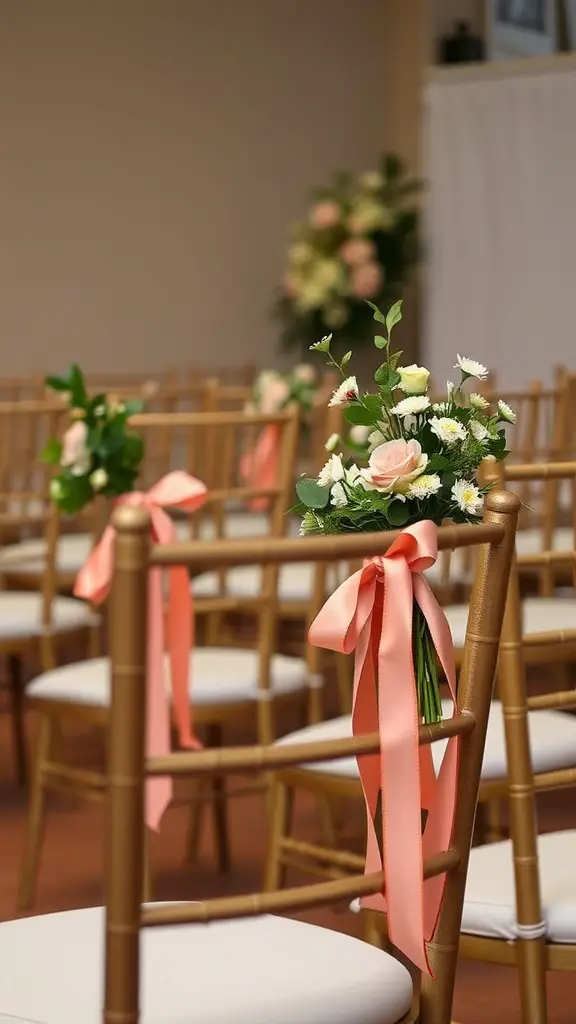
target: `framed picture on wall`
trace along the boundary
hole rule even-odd
[[[567,36],[567,42],[570,50],[576,50],[576,0],[565,0],[565,12]]]
[[[523,57],[543,56],[556,52],[558,48],[556,6],[556,0],[489,0],[488,22],[489,58],[495,60],[513,60]]]

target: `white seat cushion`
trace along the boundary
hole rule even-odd
[[[543,537],[542,530],[535,528],[530,529],[519,530],[516,537],[516,550],[519,555],[531,555],[543,551]],[[557,551],[569,551],[573,549],[574,543],[574,531],[568,527],[558,527],[553,534],[552,543],[553,549]]]
[[[22,592],[0,591],[0,639],[17,639],[42,636],[46,631],[51,634],[68,632],[96,624],[99,620],[84,602],[72,598],[57,596],[53,598],[51,606],[51,625],[48,630],[42,625],[43,599],[41,594],[33,592]]]
[[[242,702],[250,703],[258,700],[258,655],[254,651],[229,648],[196,648],[190,656],[190,695],[195,705],[209,705]],[[110,704],[110,663],[108,658],[97,658],[67,665],[39,675],[26,687],[29,697],[104,707]],[[306,664],[302,659],[277,654],[272,657],[270,668],[272,693],[277,696],[295,693],[305,688],[309,681]],[[166,659],[166,684],[168,689],[168,660]]]
[[[468,934],[510,940],[514,940],[518,934],[511,840],[472,848],[469,865],[463,914],[462,931]],[[539,869],[543,919],[547,927],[547,937],[550,942],[565,943],[576,943],[576,830],[567,830],[538,836]]]
[[[560,768],[576,766],[576,717],[562,712],[548,711],[539,711],[529,713],[529,726],[533,767],[536,772],[552,771]],[[494,700],[491,706],[482,771],[482,781],[505,779],[507,772],[507,765],[502,702]],[[351,716],[342,716],[295,732],[281,738],[278,743],[285,744],[351,737],[352,733]],[[355,756],[301,767],[328,774],[352,778],[359,778]],[[437,771],[441,763],[448,741],[440,741],[432,745],[433,758]],[[445,700],[443,705],[446,716],[451,715],[451,705]]]
[[[199,1024],[363,1024],[396,1024],[409,1009],[413,995],[409,971],[385,952],[342,933],[284,918],[268,916],[261,918],[144,930],[142,936],[142,1024],[184,1024],[197,1018]],[[29,918],[0,924],[0,1011],[41,1024],[100,1024],[102,1017],[104,915],[101,907]]]
[[[552,630],[576,630],[576,600],[569,598],[552,597],[550,598],[532,597],[525,599],[522,603],[523,625],[523,633],[528,636]],[[448,605],[444,609],[451,631],[455,648],[463,648],[469,608],[467,604],[460,605]]]
[[[0,552],[0,571],[16,570],[20,573],[41,574],[44,570],[46,543],[44,539],[33,539],[4,547]],[[56,552],[56,572],[63,574],[76,574],[80,569],[88,557],[93,545],[93,539],[90,534],[65,534],[58,538]]]
[[[266,537],[270,532],[270,518],[263,513],[255,512],[229,511],[225,517],[224,534],[227,538],[239,538]],[[197,535],[198,539],[211,540],[216,538],[216,532],[213,517],[204,517],[200,519]],[[189,541],[191,537],[189,521],[180,519],[176,521],[176,532],[178,541]],[[287,521],[287,536],[298,536],[299,520],[293,516]]]

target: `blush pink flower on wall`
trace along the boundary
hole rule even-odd
[[[343,244],[340,250],[340,254],[343,260],[351,267],[359,267],[372,261],[375,254],[375,246],[371,241],[362,239],[350,239]]]
[[[351,276],[351,284],[353,295],[359,299],[369,299],[377,296],[381,289],[383,282],[383,277],[382,268],[374,262],[369,262],[354,269]]]
[[[336,225],[340,218],[340,208],[338,204],[331,200],[326,200],[315,204],[310,212],[310,222],[315,229],[322,230],[327,229]]]

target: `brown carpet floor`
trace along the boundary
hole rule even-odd
[[[264,817],[261,797],[253,795],[234,801],[231,811],[233,843],[233,867],[228,876],[217,875],[210,830],[206,828],[199,862],[192,865],[185,863],[186,810],[180,806],[169,811],[153,848],[153,870],[155,878],[155,899],[197,899],[258,889],[265,845]],[[80,806],[56,794],[50,798],[44,849],[36,909],[38,913],[95,905],[101,903],[102,857],[102,809],[94,805]],[[9,715],[0,713],[0,921],[15,917],[15,897],[23,837],[26,802],[25,793],[14,783]],[[462,962],[458,976],[453,1018],[461,1024],[521,1024],[514,970]],[[573,1024],[576,1020],[576,974],[549,975],[549,1024]],[[571,792],[546,795],[541,804],[540,827],[543,832],[556,827],[576,827],[576,806]],[[329,910],[306,915],[306,919],[354,934],[358,924],[357,918],[346,910]],[[315,807],[304,799],[296,808],[298,834],[312,839],[318,834]],[[79,733],[70,737],[70,757],[85,766],[96,757],[96,745]],[[34,721],[29,722],[30,739],[34,736]],[[243,737],[231,734],[232,741]]]

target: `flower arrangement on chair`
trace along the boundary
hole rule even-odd
[[[420,890],[420,898],[386,903],[384,892],[361,901],[368,910],[387,911],[390,940],[423,971],[430,971],[426,946],[434,931],[440,889],[435,882],[421,882],[424,851],[449,847],[456,804],[458,738],[449,738],[439,768],[434,764],[429,747],[420,746],[419,727],[440,722],[445,716],[439,685],[439,665],[447,682],[453,714],[456,710],[455,658],[449,624],[424,575],[437,558],[437,527],[448,519],[460,524],[480,521],[485,491],[476,476],[484,459],[502,460],[507,456],[505,423],[514,423],[514,411],[501,400],[494,415],[482,395],[464,390],[469,380],[486,378],[488,370],[478,361],[457,356],[458,383],[448,383],[445,399],[433,405],[427,393],[429,374],[425,367],[399,365],[401,353],[391,351],[391,334],[402,315],[400,300],[384,315],[376,304],[369,303],[379,330],[373,343],[386,357],[375,373],[376,393],[361,394],[355,377],[348,374],[351,351],[338,361],[331,352],[331,335],[311,347],[326,354],[343,378],[330,403],[344,406],[347,423],[367,430],[363,443],[356,441],[358,461],[336,453],[338,441],[332,438],[332,455],[316,479],[301,478],[297,484],[303,533],[379,532],[402,528],[384,555],[370,559],[329,597],[309,629],[311,644],[354,656],[353,734],[380,733],[380,756],[357,758],[367,811],[366,873],[384,871],[386,890],[394,894]]]
[[[141,437],[127,428],[129,417],[143,410],[143,402],[136,400],[121,402],[107,396],[103,393],[90,396],[87,391],[83,372],[75,363],[65,377],[50,376],[45,379],[46,386],[60,394],[69,404],[71,422],[61,439],[50,439],[42,455],[44,461],[60,469],[51,482],[51,497],[63,512],[69,514],[78,513],[98,496],[114,498],[133,490],[144,454],[144,445]]]
[[[374,344],[386,357],[375,373],[376,393],[361,394],[355,377],[347,375],[351,352],[338,361],[331,353],[331,334],[311,347],[324,354],[343,377],[329,404],[346,406],[344,417],[354,430],[351,447],[365,460],[344,457],[335,451],[341,441],[336,434],[329,439],[330,458],[316,479],[302,478],[297,483],[303,534],[315,533],[372,532],[408,527],[425,522],[439,526],[448,519],[456,523],[475,523],[481,518],[485,493],[489,490],[477,481],[477,471],[484,460],[503,460],[507,455],[505,424],[515,422],[515,413],[501,400],[494,415],[487,400],[478,393],[464,391],[467,381],[487,378],[488,370],[481,363],[458,355],[455,367],[461,375],[458,383],[448,382],[445,400],[433,405],[427,393],[429,372],[424,366],[399,366],[400,352],[391,353],[391,332],[402,316],[401,299],[384,315],[376,305],[370,303],[374,319],[383,332],[375,335]],[[415,602],[413,618],[413,649],[420,718],[427,724],[442,718],[434,642],[421,608]]]
[[[370,317],[364,299],[382,303],[389,301],[402,290],[412,267],[418,259],[418,213],[411,199],[420,189],[420,183],[407,177],[399,157],[389,154],[382,158],[380,168],[358,175],[338,174],[332,185],[318,190],[307,219],[295,226],[280,298],[276,310],[283,325],[282,341],[285,348],[307,347],[318,337],[336,328],[352,343],[365,341],[369,336]]]
[[[300,363],[290,373],[284,374],[274,370],[262,370],[254,382],[252,397],[247,406],[247,412],[261,412],[267,414],[279,412],[291,405],[296,404],[304,411],[309,411],[313,406],[318,386],[318,376],[314,367],[307,363]]]

